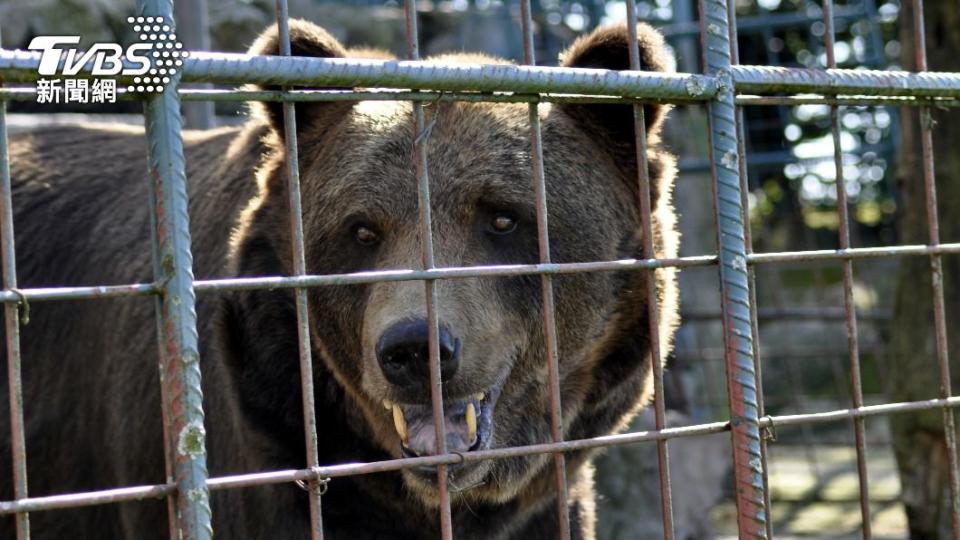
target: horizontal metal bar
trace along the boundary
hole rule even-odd
[[[395,90],[363,91],[343,90],[292,90],[286,91],[179,88],[178,93],[182,101],[242,102],[251,101],[280,102],[353,101],[416,101],[435,102],[439,100],[467,102],[523,103],[622,104],[627,105],[656,103],[663,104],[673,102],[663,98],[637,98],[568,94],[540,94],[469,92],[442,92]],[[33,87],[0,87],[0,101],[35,101],[39,92]],[[117,89],[117,100],[133,101],[142,100],[144,96],[140,93]]]
[[[816,321],[835,320],[842,320],[846,318],[845,308],[825,307],[791,307],[757,308],[757,317],[763,321],[800,320],[812,320]],[[722,314],[719,309],[712,309],[684,308],[681,312],[681,321],[708,320],[720,319]],[[888,310],[875,309],[862,312],[858,311],[858,318],[867,321],[889,321],[892,317],[892,311]]]
[[[665,259],[630,259],[613,261],[437,268],[429,270],[413,270],[405,269],[325,275],[281,276],[198,280],[194,282],[196,292],[209,292],[364,284],[366,283],[527,275],[540,275],[642,270],[673,267],[684,268],[715,265],[717,258],[713,254]],[[756,253],[748,255],[747,263],[752,265],[908,256],[960,254],[960,243],[947,243],[936,246],[914,245],[838,250]],[[82,287],[26,288],[15,291],[0,289],[0,302],[79,300],[153,295],[160,289],[153,283],[123,285]]]
[[[557,103],[580,104],[596,103],[605,104],[639,104],[658,103],[663,104],[673,101],[665,98],[636,98],[570,94],[546,93],[536,94],[493,92],[449,92],[390,90],[367,91],[339,90],[310,90],[264,91],[214,89],[182,89],[180,98],[188,101],[264,101],[279,102],[283,101],[300,102],[323,101],[410,101],[435,102],[439,100],[469,102],[524,103]]]
[[[78,300],[93,299],[105,299],[110,298],[154,295],[159,293],[161,287],[152,283],[105,286],[55,287],[28,288],[13,290],[7,289],[0,291],[0,302],[18,302]]]
[[[221,490],[302,481],[307,481],[393,471],[408,468],[498,459],[626,445],[659,440],[709,435],[729,431],[730,423],[725,421],[656,430],[635,432],[584,439],[462,453],[317,467],[309,469],[275,471],[211,478],[206,482],[210,490]],[[0,515],[158,498],[171,494],[175,489],[174,484],[161,484],[59,495],[55,495],[0,502]],[[759,421],[761,428],[772,428],[811,423],[826,423],[873,416],[921,411],[945,407],[960,407],[960,395],[955,397],[863,406],[856,409],[845,409],[826,412],[761,417]]]
[[[941,398],[908,402],[890,403],[863,406],[858,408],[852,408],[816,413],[808,413],[778,416],[768,416],[761,419],[761,427],[777,427],[813,423],[826,423],[873,416],[905,413],[949,407],[953,408],[960,407],[960,396],[955,396],[948,398]]]
[[[425,61],[259,56],[230,53],[192,52],[182,66],[182,82],[208,82],[220,84],[271,84],[291,86],[420,88],[441,91],[474,91],[540,93],[565,93],[664,98],[679,101],[705,101],[716,93],[716,84],[713,78],[695,74],[600,70],[595,69],[483,64],[447,64]],[[39,53],[16,50],[0,50],[0,82],[31,82],[38,79]],[[93,63],[88,63],[81,71],[82,75],[88,73]]]
[[[960,73],[934,72],[915,73],[900,71],[837,69],[811,69],[740,65],[731,67],[731,74],[738,93],[755,93],[759,94],[780,93],[853,94],[888,96],[941,97],[960,98]]]
[[[36,497],[11,501],[0,502],[0,515],[27,512],[81,507],[123,502],[135,501],[162,498],[172,494],[176,491],[175,483],[119,488],[105,490]]]
[[[537,454],[563,452],[621,445],[655,440],[659,438],[675,438],[718,433],[729,429],[728,421],[694,426],[630,433],[594,438],[454,454],[447,454],[374,462],[327,466],[309,469],[274,471],[208,479],[209,490],[235,489],[239,488],[393,471],[411,467],[446,465],[490,459],[499,459]],[[0,515],[27,512],[164,497],[176,489],[173,484],[160,484],[64,495],[58,495],[0,502]]]
[[[738,106],[792,106],[810,104],[816,104],[842,106],[897,106],[940,107],[960,107],[960,99],[936,97],[930,98],[916,98],[912,96],[893,97],[884,97],[857,95],[824,96],[820,95],[774,96],[740,95],[735,98]]]
[[[552,93],[532,94],[517,93],[443,92],[392,90],[368,91],[334,90],[295,90],[285,91],[179,88],[178,93],[182,101],[241,102],[251,101],[280,102],[351,101],[419,101],[434,102],[441,98],[446,101],[511,103],[618,104],[630,105],[635,104],[668,103],[673,101],[665,98],[636,98]],[[899,96],[884,97],[860,95],[824,96],[820,95],[766,96],[745,94],[736,97],[736,104],[740,106],[794,106],[808,104],[817,104],[847,106],[881,106],[960,107],[960,99],[936,97],[928,98],[915,98],[911,96]],[[0,87],[0,101],[35,101],[38,93],[35,87]],[[118,100],[134,101],[143,100],[143,94],[117,89]]]
[[[859,259],[940,254],[960,254],[960,243],[946,243],[935,246],[919,245],[894,246],[827,250],[786,252],[755,253],[748,256],[748,264],[759,264],[797,262],[808,262],[830,260]]]
[[[718,83],[715,77],[693,74],[602,70],[578,68],[477,64],[445,64],[417,61],[260,56],[242,54],[195,52],[183,62],[183,81],[228,84],[258,83],[297,86],[317,86],[423,88],[439,91],[470,91],[578,94],[659,98],[674,101],[707,101],[716,94]],[[936,72],[912,73],[900,71],[837,69],[825,70],[763,66],[736,65],[729,69],[738,93],[807,93],[960,98],[960,73]],[[38,79],[39,53],[25,51],[0,49],[0,82],[32,82]],[[89,72],[89,63],[81,72],[81,76]]]
[[[707,255],[670,259],[631,259],[615,261],[575,263],[552,263],[516,265],[436,268],[425,270],[411,270],[407,269],[327,275],[312,275],[297,277],[242,278],[222,280],[197,280],[195,285],[198,292],[221,290],[240,290],[363,284],[390,281],[407,281],[527,275],[544,275],[633,270],[673,267],[709,266],[716,263],[716,256]]]

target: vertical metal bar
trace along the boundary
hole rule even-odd
[[[148,143],[148,166],[154,205],[151,210],[156,227],[155,278],[162,288],[162,302],[160,306],[161,374],[168,439],[167,452],[173,456],[173,469],[177,490],[177,522],[180,537],[186,539],[210,539],[212,535],[206,460],[205,436],[192,265],[185,168],[181,135],[181,122],[177,87],[180,79],[178,74],[161,94],[152,95],[145,103],[145,118]],[[175,27],[172,0],[137,0],[139,15],[162,17],[164,21]]]
[[[20,307],[18,303],[9,302],[4,304],[5,332],[7,355],[7,364],[12,461],[13,467],[12,474],[15,499],[23,499],[28,497],[28,491],[21,368],[20,331]],[[2,275],[3,287],[8,290],[16,289],[17,281],[11,180],[9,167],[8,146],[6,123],[6,102],[1,102],[0,107],[0,189],[2,193],[0,200],[0,226],[2,226]],[[29,514],[19,513],[15,516],[16,522],[17,540],[26,540],[30,538],[29,523]]]
[[[940,397],[947,398],[952,395],[943,283],[942,261],[939,254],[930,254],[930,260],[935,326],[935,340],[940,382]],[[939,224],[932,136],[933,123],[929,106],[919,110],[920,118],[923,171],[929,243],[932,247],[940,244]],[[951,407],[943,407],[943,420],[949,464],[949,480],[951,503],[951,523],[954,538],[960,538],[960,481],[954,413]],[[917,71],[922,72],[928,69],[926,46],[923,0],[913,0],[912,5],[914,12],[915,59]]]
[[[181,24],[178,33],[179,39],[189,51],[210,51],[210,42],[208,8],[206,0],[178,0],[176,15]],[[215,127],[215,118],[214,101],[193,101],[191,102],[183,103],[182,107],[187,127],[193,129],[209,129]],[[204,89],[212,89],[213,85],[206,83],[200,83],[191,86]]]
[[[161,402],[161,415],[163,428],[165,477],[168,484],[175,482],[174,455],[176,448],[171,442],[171,413],[168,406],[169,400],[169,390],[165,381],[164,367],[165,345],[162,339],[158,339],[158,348],[160,392]],[[150,211],[151,252],[155,278],[160,275],[160,252],[157,223],[157,195],[153,189],[148,189],[148,199]],[[176,492],[172,492],[166,499],[168,518],[168,535],[171,540],[180,540],[178,521]],[[154,298],[156,330],[158,338],[163,337],[163,297],[157,294]]]
[[[635,152],[637,162],[638,193],[643,231],[642,240],[643,257],[648,260],[656,257],[653,240],[651,189],[647,153],[647,136],[645,126],[645,114],[643,105],[633,105]],[[646,289],[647,309],[654,388],[654,409],[656,430],[662,430],[665,426],[665,412],[662,357],[661,353],[659,311],[657,289],[657,270],[650,270],[646,277]],[[663,531],[665,540],[673,540],[675,533],[673,518],[673,506],[669,467],[669,457],[666,439],[658,439],[656,443],[657,449]],[[637,71],[642,69],[637,32],[637,17],[635,0],[627,0],[627,24],[630,43],[628,50],[630,69]]]
[[[859,409],[863,404],[857,321],[853,293],[853,273],[852,260],[846,257],[842,262],[844,301],[851,383],[852,406]],[[843,152],[841,146],[841,134],[839,120],[839,106],[831,105],[830,110],[830,118],[834,155],[836,182],[837,209],[839,224],[839,243],[842,250],[851,248],[848,208],[843,170]],[[854,423],[863,539],[872,539],[870,515],[869,488],[867,469],[864,417],[853,418]],[[833,22],[833,0],[823,0],[823,19],[825,27],[824,41],[826,49],[827,69],[836,69],[835,48],[835,31]]]
[[[745,239],[743,235],[743,214],[739,175],[734,87],[730,75],[731,59],[728,0],[701,0],[701,36],[707,73],[717,78],[722,86],[716,97],[709,103],[711,172],[714,179],[723,328],[728,394],[730,408],[737,518],[740,538],[766,537],[765,493],[760,442],[756,377],[753,357],[752,310],[750,284],[747,273],[747,257]]]
[[[307,289],[295,288],[295,298],[297,318],[299,360],[307,465],[311,468],[319,467],[317,423],[314,390],[314,381],[309,322],[309,307]],[[294,102],[286,101],[283,105],[285,157],[288,197],[288,209],[290,216],[291,245],[294,276],[306,275],[299,170],[296,116]],[[323,529],[321,503],[322,484],[318,480],[308,483],[308,495],[310,512],[311,538],[318,540],[323,539]],[[276,0],[275,7],[278,28],[279,50],[281,56],[291,56],[288,4],[286,0]]]
[[[736,110],[737,150],[740,180],[740,199],[743,215],[743,229],[745,249],[748,255],[753,253],[752,233],[749,209],[749,179],[746,155],[746,140],[743,107],[737,106]],[[757,398],[758,418],[766,415],[765,410],[757,309],[756,270],[755,266],[749,266],[747,271],[750,290],[750,322],[753,339],[752,344]],[[764,495],[763,508],[766,515],[771,516],[772,505],[769,488],[767,438],[763,433],[760,439],[760,449]],[[735,2],[728,2],[728,32],[730,43],[731,65],[739,64],[739,53],[738,34]],[[768,538],[773,538],[773,520],[768,518],[765,522],[765,531]]]
[[[427,153],[428,140],[422,102],[412,102],[415,129],[414,138],[414,163],[418,186],[421,250],[423,270],[435,268],[433,244],[432,221]],[[437,453],[442,454],[447,452],[445,431],[439,344],[439,333],[437,307],[438,299],[434,280],[425,280],[426,311],[428,324],[429,358],[432,416],[435,432]],[[437,470],[441,535],[444,540],[451,540],[453,535],[450,498],[446,465],[438,465]],[[408,57],[412,60],[419,60],[419,43],[417,23],[416,0],[405,0],[405,31]],[[440,114],[438,101],[433,115]]]
[[[562,407],[559,378],[558,342],[555,315],[553,277],[544,274],[541,278],[541,289],[543,301],[543,319],[548,378],[551,432],[552,442],[559,442],[563,440],[562,423]],[[533,172],[533,182],[537,220],[539,259],[541,264],[551,263],[549,236],[549,227],[540,119],[538,102],[528,105]],[[571,535],[569,517],[565,456],[561,453],[554,453],[553,458],[558,528],[558,538],[569,540]],[[525,64],[535,65],[534,33],[530,0],[521,0],[521,22]]]
[[[170,390],[166,384],[165,371],[166,345],[163,338],[164,334],[164,320],[163,316],[164,300],[163,295],[154,295],[154,303],[156,330],[158,338],[157,346],[159,363],[158,368],[160,385],[161,413],[163,428],[165,476],[167,483],[175,483],[175,458],[176,446],[172,441],[172,413],[169,406],[170,400]],[[161,251],[158,231],[157,200],[157,192],[153,189],[147,189],[150,221],[151,253],[155,281],[161,276]],[[178,522],[177,493],[172,491],[166,498],[168,525],[168,535],[171,540],[180,540],[180,532]]]

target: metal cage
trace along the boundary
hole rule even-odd
[[[667,442],[672,438],[730,432],[739,537],[772,537],[769,495],[766,482],[766,437],[775,426],[851,420],[855,430],[864,538],[871,534],[863,423],[866,417],[929,409],[941,409],[949,453],[953,535],[960,536],[960,495],[953,409],[960,401],[951,394],[940,257],[960,253],[960,243],[939,242],[929,107],[960,104],[960,73],[926,73],[923,17],[915,17],[918,73],[835,69],[833,0],[823,0],[824,40],[828,57],[826,70],[739,65],[733,0],[700,0],[699,32],[703,48],[703,73],[642,73],[635,40],[630,56],[630,70],[618,72],[535,66],[530,0],[520,0],[524,65],[472,65],[453,68],[419,61],[416,2],[405,1],[407,61],[299,58],[290,56],[287,1],[278,0],[276,14],[281,36],[282,57],[196,52],[184,61],[183,70],[161,94],[120,96],[144,101],[153,223],[154,282],[115,286],[19,289],[17,283],[4,101],[33,97],[31,89],[0,88],[0,173],[2,221],[3,288],[10,394],[15,500],[0,502],[0,514],[15,515],[19,540],[29,539],[29,513],[150,498],[168,498],[171,538],[199,539],[212,537],[209,491],[297,481],[309,491],[313,538],[322,538],[322,485],[331,478],[428,465],[437,467],[442,537],[453,537],[445,467],[460,462],[544,453],[553,455],[560,536],[569,538],[564,452],[655,440],[658,449],[664,537],[674,538]],[[162,484],[40,497],[28,496],[20,371],[19,324],[28,303],[124,296],[156,297],[168,481]],[[654,272],[663,267],[714,266],[718,268],[730,419],[724,422],[665,428],[662,367],[654,361],[656,430],[577,440],[562,440],[552,278],[563,273],[618,271]],[[700,103],[708,106],[718,253],[672,259],[655,259],[651,237],[645,234],[642,259],[559,264],[550,261],[538,104],[564,101],[633,103],[641,210],[645,228],[650,228],[650,195],[642,103]],[[401,280],[423,281],[430,332],[430,374],[438,455],[332,466],[318,461],[306,288]],[[307,275],[305,266],[294,109],[297,102],[342,99],[413,101],[415,169],[419,187],[422,268],[337,275]],[[203,441],[195,295],[256,288],[290,288],[296,292],[307,462],[299,470],[253,471],[242,475],[208,478],[204,445],[184,452],[183,440]],[[435,280],[523,274],[541,276],[553,440],[536,445],[454,454],[444,448]],[[283,101],[294,275],[201,281],[193,279],[179,101],[254,100]],[[423,102],[439,100],[527,102],[540,254],[539,264],[458,268],[434,266]],[[760,264],[833,260],[842,265],[852,396],[850,408],[830,412],[773,417],[765,415],[761,385],[753,269]],[[747,219],[743,106],[813,103],[830,105],[836,163],[840,250],[754,253]],[[925,245],[857,249],[850,244],[839,138],[838,106],[887,103],[920,108],[929,239]],[[865,406],[860,386],[856,312],[853,304],[852,263],[856,258],[928,257],[932,274],[939,399]],[[38,54],[0,49],[0,81],[31,82],[37,79]],[[178,81],[227,84],[256,82],[284,85],[281,91],[178,89]],[[137,15],[173,20],[172,0],[137,0]],[[655,280],[647,280],[653,358],[659,357]],[[352,91],[295,90],[310,85],[385,88],[398,90]],[[627,2],[627,25],[636,32],[637,13],[633,2]],[[922,0],[911,0],[912,9],[922,15]]]

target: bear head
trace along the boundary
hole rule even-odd
[[[426,147],[435,267],[537,264],[543,243],[539,236],[529,106],[525,103],[460,102],[442,98],[423,103],[426,130],[416,134],[410,101],[317,101],[296,103],[296,124],[307,273],[319,275],[424,268],[414,139],[420,137]],[[556,339],[564,438],[579,438],[614,433],[649,399],[651,365],[645,280],[657,279],[662,356],[666,354],[676,321],[677,298],[674,271],[663,269],[561,274],[549,280],[538,274],[434,280],[447,450],[461,452],[550,442],[551,428],[544,290],[551,286],[555,301]],[[654,230],[643,231],[640,210],[633,105],[564,101],[539,105],[551,262],[576,263],[640,258],[643,235],[652,234],[658,257],[676,257],[677,241],[670,198],[675,163],[658,141],[665,105],[644,105]],[[342,393],[336,410],[349,409],[356,433],[391,458],[436,453],[429,378],[429,332],[425,282],[410,280],[314,287],[308,291],[313,353],[323,362],[317,376],[332,378]],[[272,151],[258,172],[259,195],[246,210],[232,241],[233,266],[239,275],[293,273],[283,144],[285,123],[281,102],[252,105],[269,127],[265,141]],[[450,484],[465,499],[500,503],[542,486],[549,473],[547,454],[467,463],[449,467]],[[278,345],[279,336],[266,331],[268,305],[248,305],[260,333],[248,340],[243,379],[254,385],[270,384],[279,370],[291,374],[276,396],[249,397],[267,411],[289,401],[291,429],[301,430],[295,400],[296,344]],[[629,69],[629,32],[622,26],[601,28],[577,40],[562,56],[562,66],[616,70]],[[290,21],[292,52],[297,56],[390,58],[370,50],[351,51],[311,22]],[[663,39],[652,27],[637,27],[643,69],[665,71],[669,63]],[[434,469],[403,471],[407,489],[427,504],[437,502]],[[478,55],[454,54],[427,59],[439,63],[487,64],[508,62]],[[255,54],[279,54],[276,29],[262,35],[250,51]],[[283,322],[295,332],[291,293],[274,302],[286,309]],[[318,394],[318,414],[323,414],[331,399]]]

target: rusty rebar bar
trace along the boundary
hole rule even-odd
[[[332,101],[436,101],[441,93],[434,91],[383,90],[374,91],[354,90],[247,90],[180,88],[178,92],[182,101],[204,101],[225,102],[248,101],[280,102],[284,101],[301,102]],[[890,96],[847,95],[829,96],[806,94],[787,96],[769,96],[740,94],[734,99],[738,106],[793,106],[807,104],[818,104],[855,106],[960,107],[960,99],[946,98],[916,98],[912,96]],[[678,104],[699,102],[703,99],[688,100],[683,98],[631,97],[560,93],[537,93],[451,91],[442,93],[445,101],[516,103],[596,103],[629,104],[666,103]],[[0,89],[0,101],[35,101],[38,95],[35,87],[16,86]],[[117,100],[142,100],[142,93],[117,89]]]
[[[298,341],[298,351],[307,467],[319,467],[318,437],[314,389],[314,375],[310,331],[309,302],[306,288],[294,288]],[[289,224],[291,236],[291,254],[293,262],[293,275],[298,276],[306,275],[306,270],[299,167],[298,138],[295,106],[294,102],[285,102],[283,106],[285,171],[287,178]],[[321,497],[322,485],[315,481],[307,484],[309,506],[311,539],[322,540],[324,536]],[[278,27],[278,51],[281,56],[291,56],[291,48],[288,5],[287,0],[275,0],[275,14]]]
[[[841,260],[846,328],[852,404],[854,408],[859,408],[863,402],[857,318],[853,287],[853,263],[851,259]],[[851,247],[849,210],[843,166],[843,150],[841,144],[841,131],[839,119],[839,106],[830,104],[830,123],[833,148],[836,196],[836,208],[839,225],[838,235],[840,248],[847,249]],[[871,540],[872,534],[864,422],[863,418],[853,418],[858,477],[858,492],[861,511],[862,535],[865,540]],[[824,45],[826,50],[826,69],[836,69],[833,0],[823,0]]]
[[[634,105],[632,109],[633,119],[634,146],[637,165],[638,203],[640,210],[642,233],[642,257],[655,259],[654,232],[652,221],[651,186],[649,167],[644,105]],[[660,319],[657,280],[657,269],[650,269],[645,278],[649,341],[654,387],[654,413],[655,429],[660,430],[665,428],[665,402],[663,378],[663,359],[660,335]],[[656,440],[658,467],[658,475],[664,540],[673,540],[675,532],[667,439]],[[630,43],[628,49],[630,70],[639,71],[643,69],[638,42],[636,6],[634,0],[627,0],[627,26]]]
[[[554,444],[563,440],[562,406],[559,376],[558,341],[557,335],[553,275],[543,274],[541,278],[542,313],[548,381],[551,438]],[[551,264],[547,194],[544,170],[542,137],[538,103],[534,102],[528,105],[533,187],[536,211],[539,260],[541,264]],[[569,540],[571,536],[565,458],[563,454],[557,452],[553,456],[554,478],[556,497],[558,536],[561,540]],[[535,66],[534,34],[530,0],[520,0],[524,65]]]
[[[15,499],[22,499],[28,497],[28,491],[24,418],[24,403],[22,391],[22,364],[20,340],[20,318],[21,302],[26,301],[17,288],[16,260],[11,177],[10,175],[6,121],[6,103],[0,103],[0,228],[0,249],[2,249],[2,278],[4,289],[12,291],[18,299],[4,304],[7,375],[10,427],[10,437],[13,489]],[[16,517],[16,530],[17,540],[28,540],[30,536],[29,517],[28,513],[19,513]]]
[[[161,394],[166,454],[176,487],[176,523],[171,534],[187,540],[208,539],[212,537],[211,518],[207,480],[206,445],[195,297],[185,169],[179,100],[176,90],[180,80],[177,74],[162,93],[151,95],[144,103],[145,128],[148,144],[147,151],[154,278],[161,286],[157,325],[160,342]],[[137,0],[138,15],[159,18],[174,27],[172,0]]]
[[[708,74],[717,78],[719,90],[716,97],[709,103],[711,175],[714,181],[715,219],[717,230],[721,299],[728,396],[731,418],[731,428],[738,530],[741,539],[766,537],[765,489],[763,474],[756,374],[753,353],[753,340],[751,289],[747,271],[747,255],[744,232],[736,121],[731,59],[728,0],[701,0],[701,37],[704,54],[704,67]]]
[[[231,489],[387,472],[416,467],[510,458],[548,453],[577,451],[634,444],[664,439],[701,436],[731,431],[732,422],[725,421],[657,430],[627,433],[551,443],[491,449],[465,453],[447,454],[371,462],[324,466],[310,469],[270,471],[211,478],[206,482],[211,490]],[[170,495],[177,489],[174,483],[137,486],[70,494],[46,496],[10,501],[0,501],[0,515],[51,510],[159,498]],[[946,407],[955,408],[960,407],[960,395],[947,398],[863,406],[858,409],[845,409],[816,413],[761,417],[758,422],[761,428],[780,428],[809,423],[826,423],[844,421],[854,418],[907,413]]]
[[[742,211],[744,243],[747,256],[753,255],[753,243],[749,199],[749,170],[747,164],[745,122],[742,104],[735,101],[737,105],[735,113],[740,189],[740,200]],[[759,327],[760,310],[758,306],[756,286],[756,267],[749,265],[747,271],[748,281],[750,289],[750,321],[752,336],[752,349],[754,366],[758,416],[762,418],[765,414]],[[766,516],[772,516],[772,506],[769,485],[769,476],[767,442],[769,437],[762,433],[759,441],[763,487],[763,508]],[[738,28],[735,2],[728,2],[728,32],[730,44],[731,65],[739,65],[739,55]],[[773,518],[765,520],[765,531],[767,538],[773,538]]]
[[[930,263],[935,329],[935,344],[940,386],[939,393],[941,398],[948,398],[952,395],[944,295],[942,261],[939,254],[930,254]],[[926,107],[919,110],[925,200],[929,245],[936,246],[940,244],[938,208],[932,134],[933,126],[930,108]],[[952,530],[955,539],[960,539],[960,477],[954,413],[953,408],[943,407],[944,434],[949,466],[948,476],[950,493],[950,511]],[[923,0],[912,0],[916,68],[919,73],[928,70]]]
[[[426,127],[423,102],[413,102],[414,140],[414,167],[417,180],[422,268],[427,271],[435,267],[427,147],[429,143],[429,132]],[[439,327],[437,309],[438,299],[434,279],[424,280],[428,332],[429,371],[432,413],[437,453],[444,455],[447,451],[445,429],[439,343]],[[451,540],[453,536],[451,507],[446,464],[437,464],[437,472],[441,537],[445,540]],[[416,0],[404,0],[405,36],[408,58],[414,61],[419,60],[419,42]],[[434,115],[440,115],[439,107],[433,111]]]

